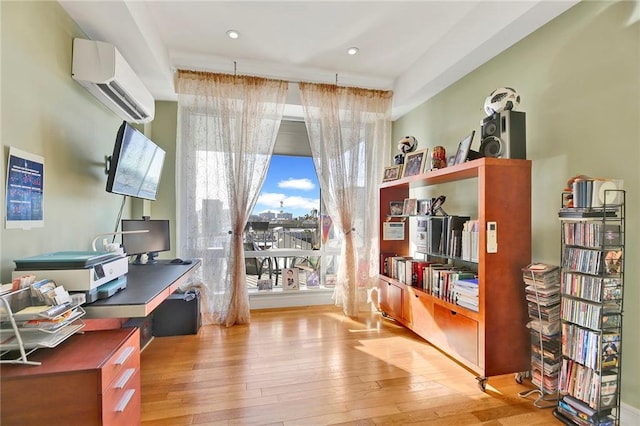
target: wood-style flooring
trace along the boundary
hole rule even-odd
[[[559,425],[549,409],[534,408],[533,400],[519,397],[518,392],[533,388],[528,379],[518,385],[513,374],[489,378],[485,392],[481,391],[474,373],[462,367],[411,332],[376,313],[362,313],[357,320],[344,316],[337,307],[315,307],[253,311],[251,324],[231,327],[203,326],[197,335],[155,338],[141,354],[143,425],[465,425]]]

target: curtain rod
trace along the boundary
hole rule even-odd
[[[374,90],[384,92],[391,92],[394,90],[390,88],[374,88],[359,86],[339,86],[339,74],[335,72],[335,83],[328,82],[324,81],[316,81],[296,79],[266,77],[258,75],[253,75],[245,74],[245,76],[250,77],[256,77],[263,78],[269,80],[276,80],[285,81],[289,83],[306,83],[334,85],[337,87],[352,88],[359,88],[367,90]],[[233,60],[234,67],[233,74],[225,72],[218,72],[206,70],[186,69],[177,68],[175,71],[178,72],[180,71],[185,72],[198,72],[216,74],[224,74],[238,76],[237,69],[237,62]],[[243,74],[240,74],[241,77]]]

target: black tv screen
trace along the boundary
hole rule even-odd
[[[159,147],[142,133],[124,121],[118,131],[110,164],[106,188],[107,192],[150,200],[155,200],[165,157],[165,151]]]
[[[132,219],[122,219],[121,226],[123,232],[122,237],[122,245],[128,256],[138,255],[138,262],[141,255],[146,254],[150,257],[148,263],[154,263],[158,252],[170,251],[170,226],[168,220],[156,220],[144,219],[140,220]],[[132,231],[148,231],[139,233],[129,233]]]

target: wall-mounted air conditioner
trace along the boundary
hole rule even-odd
[[[136,123],[144,123],[149,122],[153,119],[155,110],[154,98],[123,57],[113,45],[103,42],[76,38],[73,42],[72,78],[76,80],[125,121]]]

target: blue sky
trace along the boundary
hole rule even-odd
[[[258,214],[268,211],[278,213],[281,208],[279,202],[283,202],[282,210],[286,213],[291,213],[294,218],[308,214],[312,208],[320,209],[320,190],[312,158],[308,157],[302,157],[273,155],[262,190],[252,214]]]

